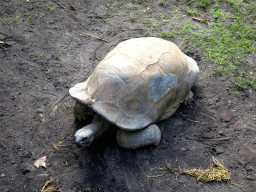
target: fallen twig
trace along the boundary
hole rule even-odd
[[[90,34],[88,34],[84,32],[83,34],[87,35],[100,40],[107,42],[108,42],[110,41],[97,37]],[[83,35],[81,34],[80,34],[81,36]]]
[[[69,10],[65,7],[65,6],[58,2],[56,3],[63,8],[67,11]]]
[[[230,140],[230,137],[227,137],[223,138],[199,138],[199,140],[206,140],[217,141],[221,141]]]
[[[160,175],[152,175],[146,177],[152,178],[164,176],[166,174],[162,174]]]
[[[200,121],[195,121],[190,119],[186,119],[193,122],[198,123]]]

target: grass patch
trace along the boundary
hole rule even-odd
[[[47,5],[48,8],[50,12],[53,12],[54,11],[56,7],[54,6]]]
[[[57,50],[55,50],[56,55],[58,55],[58,57],[61,53],[61,51]]]
[[[58,27],[57,25],[53,24],[52,23],[52,27],[55,29],[59,28]]]
[[[36,56],[38,55],[38,52],[36,50],[35,52],[31,52],[31,55]]]
[[[50,72],[52,69],[52,67],[47,67],[48,72]]]
[[[143,33],[143,36],[146,37],[150,37],[152,36],[148,33]]]
[[[218,75],[226,74],[231,81],[236,84],[238,88],[243,89],[250,87],[253,87],[256,91],[256,83],[255,79],[252,75],[248,70],[247,59],[248,55],[256,56],[256,48],[255,44],[256,34],[256,30],[254,22],[247,18],[254,17],[256,9],[256,4],[252,3],[247,6],[243,3],[234,4],[227,0],[221,4],[227,3],[227,4],[232,6],[234,10],[232,20],[228,19],[230,17],[222,18],[224,14],[218,11],[221,5],[217,4],[213,5],[212,13],[214,17],[221,18],[221,20],[219,19],[215,22],[209,25],[209,29],[207,31],[206,29],[197,34],[196,33],[192,34],[190,33],[188,25],[183,28],[181,32],[182,36],[183,35],[189,34],[184,43],[190,44],[190,49],[194,47],[198,47],[205,51],[205,53],[209,60],[216,64],[215,74]]]
[[[107,23],[112,26],[114,26],[116,24],[112,21],[108,21]]]
[[[187,4],[189,4],[189,5],[193,2],[198,8],[199,6],[203,8],[207,8],[205,7],[210,4],[209,0],[187,0]]]
[[[192,10],[188,9],[187,12],[189,15],[197,15],[197,13],[198,15],[197,10]]]
[[[17,17],[13,17],[13,21],[17,22],[18,21]]]
[[[150,26],[152,23],[152,18],[146,18],[148,19],[144,19],[143,22],[145,24],[148,26]]]
[[[4,72],[8,72],[8,70],[7,66],[5,66],[4,71]]]
[[[129,11],[131,11],[132,7],[132,5],[130,4],[126,4],[128,5],[124,5],[124,6],[126,10],[126,12]]]
[[[161,14],[155,14],[154,17],[158,17],[163,19],[165,17]]]
[[[161,36],[163,37],[161,38],[169,38],[174,37],[174,34],[167,32],[162,32]]]
[[[184,26],[180,33],[183,35],[188,34],[192,26],[189,22],[186,26]]]
[[[150,30],[155,30],[161,25],[159,24],[153,24],[153,28]]]
[[[212,14],[214,18],[221,18],[225,15],[219,10],[219,4],[217,3],[215,4],[213,9],[211,9],[210,14]]]
[[[152,11],[149,7],[146,11],[149,13],[152,13]]]
[[[131,30],[130,26],[127,24],[126,26],[128,30]]]
[[[164,0],[159,0],[159,4],[162,5],[164,2]]]
[[[105,9],[107,14],[109,13],[109,8],[106,7]]]

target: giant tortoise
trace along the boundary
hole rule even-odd
[[[105,131],[114,124],[118,127],[116,136],[118,144],[125,148],[133,149],[152,144],[157,146],[160,142],[161,134],[160,129],[155,123],[166,119],[173,115],[182,102],[186,103],[191,101],[193,94],[191,90],[197,79],[199,71],[197,64],[193,59],[183,53],[175,44],[165,40],[153,37],[146,37],[127,40],[120,43],[111,51],[106,56],[98,65],[93,73],[85,82],[77,84],[69,90],[70,94],[77,102],[74,108],[75,115],[80,119],[85,119],[89,116],[94,116],[92,123],[80,129],[75,133],[76,143],[80,146],[88,146]]]

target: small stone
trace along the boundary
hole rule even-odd
[[[224,136],[225,135],[222,129],[221,131],[220,129],[219,134],[219,135]]]
[[[253,166],[245,166],[245,169],[248,171],[253,171],[254,170]]]
[[[251,176],[246,176],[247,181],[248,180],[252,180],[255,181],[256,179],[255,177]]]
[[[224,153],[224,149],[220,148],[221,147],[216,147],[215,149],[215,153],[218,155]]]

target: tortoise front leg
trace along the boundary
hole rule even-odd
[[[135,131],[127,131],[120,129],[118,129],[116,137],[118,143],[121,147],[130,149],[134,149],[148,145],[153,145],[158,146],[160,142],[161,136],[161,132],[158,126],[154,124],[151,125],[141,130]]]
[[[78,147],[82,147],[89,146],[94,140],[99,138],[105,131],[107,131],[111,124],[106,120],[102,117],[100,115],[96,114],[91,124],[87,125],[76,131],[75,135],[76,139],[76,145],[77,143]]]

